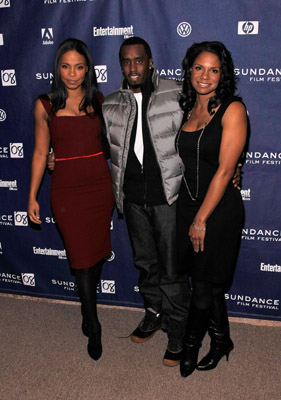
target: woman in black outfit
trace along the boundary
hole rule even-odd
[[[224,294],[230,289],[240,242],[244,211],[240,192],[232,185],[231,181],[236,165],[245,145],[247,130],[247,119],[245,106],[239,97],[235,97],[236,83],[231,55],[221,42],[203,42],[194,44],[188,49],[183,61],[184,83],[180,103],[185,113],[184,122],[176,140],[176,145],[185,167],[177,208],[178,250],[180,268],[188,268],[192,279],[192,296],[184,343],[184,350],[180,368],[182,377],[190,375],[196,367],[199,371],[213,369],[224,355],[228,356],[233,347],[229,334],[229,327],[226,304]],[[211,338],[211,347],[209,353],[197,364],[198,352],[207,330]]]

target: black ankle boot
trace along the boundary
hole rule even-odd
[[[219,329],[213,325],[209,329],[209,334],[211,338],[211,344],[209,353],[201,360],[197,366],[197,369],[201,371],[210,370],[215,368],[223,356],[225,355],[228,362],[229,353],[233,350],[234,346],[232,341],[229,335],[229,328],[228,326],[223,329]]]
[[[88,353],[89,355],[92,359],[97,360],[101,357],[102,353],[101,333],[101,328],[98,329],[98,330],[94,332],[90,331],[88,346],[87,345]]]
[[[181,375],[182,377],[186,377],[192,374],[196,367],[197,363],[199,350],[201,346],[201,340],[196,338],[196,336],[188,335],[186,339],[186,341],[183,348],[183,355],[180,364],[180,369]]]

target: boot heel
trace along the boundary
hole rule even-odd
[[[229,360],[229,355],[231,350],[227,352],[226,353],[226,359],[228,363]]]
[[[230,347],[226,350],[225,354],[226,356],[226,360],[229,361],[229,356],[230,352],[234,349],[234,346],[231,340],[231,344]]]

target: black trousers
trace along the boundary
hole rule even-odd
[[[163,322],[166,328],[170,319],[180,322],[187,320],[189,304],[191,293],[187,273],[177,272],[176,247],[176,205],[140,206],[125,200],[124,210],[128,231],[133,252],[133,257],[135,266],[139,271],[139,289],[143,297],[145,309],[150,308],[157,312],[162,313],[163,317]]]

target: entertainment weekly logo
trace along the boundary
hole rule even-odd
[[[255,83],[280,83],[281,81],[281,68],[275,67],[277,66],[273,66],[271,67],[248,67],[236,68],[234,69],[235,75],[239,76],[240,81],[241,80],[246,79],[250,82]]]
[[[251,199],[251,189],[243,189],[245,190],[240,190],[240,191],[242,198],[243,201],[250,201]]]
[[[35,279],[35,274],[33,273],[24,273],[18,274],[12,273],[0,272],[0,281],[4,283],[15,284],[16,284],[35,287],[36,286]]]
[[[237,306],[245,308],[252,308],[260,309],[273,310],[278,311],[279,309],[280,303],[280,299],[263,298],[256,296],[247,295],[241,294],[232,294],[226,293],[225,295],[225,299],[233,303]]]
[[[9,181],[3,181],[1,178],[0,180],[0,188],[9,188],[7,189],[17,191],[18,187],[17,186],[17,180]]]
[[[93,27],[93,36],[95,37],[114,36],[123,36],[125,40],[126,39],[132,36],[134,36],[134,31],[133,33],[134,28],[132,24],[131,26],[125,27],[114,27],[116,26],[109,27],[111,26],[103,27]]]
[[[3,35],[4,34],[0,33],[0,46],[3,46],[4,44],[4,40]]]
[[[265,272],[276,273],[274,272],[281,273],[281,266],[277,264],[271,265],[273,264],[263,263],[264,262],[260,263],[260,271]]]
[[[48,256],[54,256],[59,258],[57,259],[67,259],[66,252],[66,250],[60,250],[49,248],[42,248],[33,246],[33,254],[37,255]]]
[[[251,241],[270,242],[276,242],[280,243],[281,241],[281,231],[278,229],[265,229],[249,227],[245,227],[244,229],[243,227],[241,239],[247,241]]]

